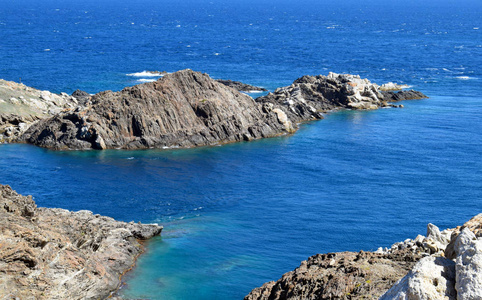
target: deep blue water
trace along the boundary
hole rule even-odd
[[[273,89],[287,84],[304,74],[355,73],[379,83],[391,81],[409,84],[429,95],[430,99],[404,102],[405,108],[338,112],[327,115],[325,120],[305,124],[295,135],[244,143],[184,150],[53,152],[26,145],[0,145],[0,183],[10,185],[20,193],[33,195],[39,206],[58,207],[74,210],[87,209],[125,221],[159,222],[165,226],[162,237],[147,242],[147,253],[139,259],[137,268],[127,275],[122,294],[127,298],[170,299],[238,299],[266,281],[277,279],[309,256],[319,252],[371,250],[424,233],[429,221],[443,228],[458,226],[482,210],[482,96],[482,3],[478,1],[374,1],[333,3],[325,1],[208,1],[134,0],[60,1],[0,0],[0,78],[18,81],[42,89],[71,92],[78,88],[94,93],[105,89],[118,90],[151,78],[126,75],[147,70],[172,71],[187,68],[205,72],[216,78],[239,80]]]

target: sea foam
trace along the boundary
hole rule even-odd
[[[127,76],[142,77],[161,77],[165,75],[166,73],[155,71],[147,71],[143,70],[145,71],[139,72],[126,74]]]

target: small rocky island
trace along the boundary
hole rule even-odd
[[[379,248],[376,252],[349,252],[318,254],[311,257],[294,270],[283,275],[279,280],[269,282],[253,290],[244,300],[265,299],[273,300],[282,299],[356,299],[409,300],[424,299],[465,300],[482,299],[482,228],[482,214],[478,214],[462,226],[441,231],[434,224],[428,224],[426,237],[419,235],[414,240],[410,239],[392,245],[390,249]]]
[[[59,150],[112,149],[182,148],[213,145],[271,137],[295,132],[299,128],[299,123],[323,118],[324,113],[339,109],[376,109],[382,107],[396,107],[389,102],[426,98],[422,93],[410,90],[386,91],[366,79],[353,75],[331,73],[327,76],[304,76],[296,80],[290,86],[279,88],[265,96],[255,99],[204,74],[190,70],[183,70],[163,76],[156,81],[125,88],[120,92],[105,91],[91,96],[78,90],[71,96],[64,94],[57,96],[41,91],[39,97],[7,95],[10,107],[16,107],[20,104],[31,109],[25,116],[13,113],[0,115],[0,133],[6,142],[24,142],[47,148]],[[51,99],[52,105],[45,113],[37,114],[34,109],[38,99]]]
[[[161,233],[162,227],[155,224],[126,223],[117,221],[111,218],[93,214],[89,211],[72,212],[62,209],[43,208],[37,207],[31,196],[23,196],[18,194],[7,185],[0,185],[0,299],[105,299],[118,289],[121,283],[121,276],[133,266],[139,254],[143,253],[143,247],[140,241],[148,239]]]

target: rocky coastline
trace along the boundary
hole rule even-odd
[[[95,215],[89,211],[72,212],[62,209],[37,207],[31,196],[23,196],[18,194],[7,185],[0,185],[0,299],[106,299],[121,285],[121,276],[133,266],[137,258],[143,251],[142,241],[161,234],[162,227],[156,224],[124,223],[105,216]]]
[[[8,114],[2,109],[0,128],[0,140],[7,142],[23,142],[55,150],[178,148],[216,145],[241,141],[247,141],[293,133],[299,128],[299,123],[323,118],[323,114],[336,109],[375,109],[385,107],[402,107],[390,102],[426,98],[424,94],[411,90],[388,90],[355,75],[331,73],[327,76],[304,76],[296,80],[289,86],[276,89],[273,93],[254,99],[239,91],[246,87],[240,82],[213,80],[206,74],[187,69],[165,75],[156,81],[125,88],[118,92],[106,91],[93,95],[77,90],[71,96],[64,94],[57,96],[29,88],[28,97],[15,93],[0,93],[2,97],[12,100],[7,105],[16,113]],[[51,99],[42,114],[26,113],[22,120],[18,118],[23,107],[39,106],[36,94],[40,100]],[[394,89],[400,87],[392,83],[389,87]]]
[[[479,214],[461,226],[441,231],[434,224],[428,224],[426,237],[420,235],[415,238],[396,243],[388,249],[379,248],[376,252],[349,252],[318,254],[311,257],[294,270],[283,275],[279,280],[266,283],[262,286],[254,289],[244,298],[245,300],[264,299],[375,299],[385,300],[434,299],[455,300],[482,299],[482,276],[480,271],[482,267],[482,214]]]

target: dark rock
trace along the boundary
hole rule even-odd
[[[412,100],[428,98],[427,96],[422,93],[418,91],[412,90],[404,90],[400,91],[381,91],[384,100],[387,101],[393,102],[407,100]]]
[[[227,80],[218,79],[216,81],[225,85],[233,88],[239,91],[247,92],[254,91],[268,91],[265,89],[260,87],[254,86],[237,81]]]
[[[84,91],[78,89],[72,93],[72,96],[76,98],[79,104],[83,106],[87,105],[88,101],[91,99],[91,95],[88,93]]]

